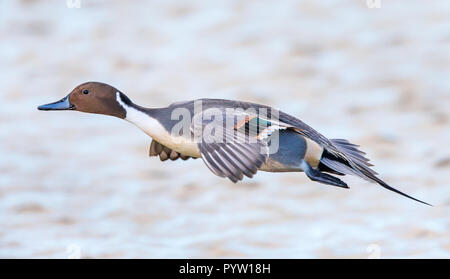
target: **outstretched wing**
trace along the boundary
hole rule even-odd
[[[251,178],[266,161],[268,156],[268,149],[266,139],[269,134],[267,124],[256,116],[245,113],[240,113],[222,108],[209,108],[195,115],[193,119],[191,129],[198,144],[202,159],[211,171],[215,174],[221,177],[226,177],[235,182],[242,180],[244,175]]]

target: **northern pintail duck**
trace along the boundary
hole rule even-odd
[[[78,86],[68,95],[59,101],[37,107],[41,110],[72,110],[114,116],[129,121],[141,129],[152,138],[149,152],[150,156],[159,156],[161,161],[178,159],[201,158],[208,168],[217,176],[226,177],[235,182],[242,180],[244,176],[251,177],[259,170],[273,172],[303,172],[313,181],[348,189],[347,183],[332,175],[355,175],[411,199],[429,205],[390,186],[379,178],[363,152],[355,145],[344,139],[328,139],[297,118],[271,107],[254,103],[219,99],[202,99],[175,103],[163,108],[145,108],[134,103],[123,93],[110,85],[98,82],[87,82]]]

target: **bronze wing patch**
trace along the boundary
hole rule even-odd
[[[161,161],[165,161],[169,159],[173,161],[179,159],[186,160],[194,157],[183,155],[161,144],[154,140],[152,140],[149,150],[149,156],[159,156],[159,157]]]

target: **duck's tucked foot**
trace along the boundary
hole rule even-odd
[[[338,178],[328,174],[322,172],[315,169],[310,166],[307,162],[303,161],[301,166],[307,176],[313,181],[319,182],[324,184],[331,185],[344,188],[349,188],[346,183],[341,180]]]
[[[165,161],[169,159],[173,161],[178,159],[179,158],[183,159],[181,160],[186,160],[190,158],[196,159],[196,158],[181,154],[159,143],[154,140],[152,140],[149,150],[149,156],[159,156],[161,161]]]

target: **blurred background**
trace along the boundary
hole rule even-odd
[[[450,1],[328,1],[161,1],[76,1],[0,0],[0,258],[173,258],[257,257],[266,258],[384,258],[450,258]],[[38,105],[58,100],[67,95],[76,85],[86,81],[102,81],[117,87],[140,105],[151,107],[164,106],[176,101],[205,97],[237,99],[268,104],[300,118],[329,138],[345,138],[362,146],[385,181],[403,191],[435,205],[428,207],[354,177],[343,178],[352,189],[346,190],[311,182],[303,173],[278,174],[259,172],[254,179],[235,184],[212,174],[201,160],[163,162],[147,156],[151,139],[129,123],[111,117],[73,112],[43,112],[36,109]]]

